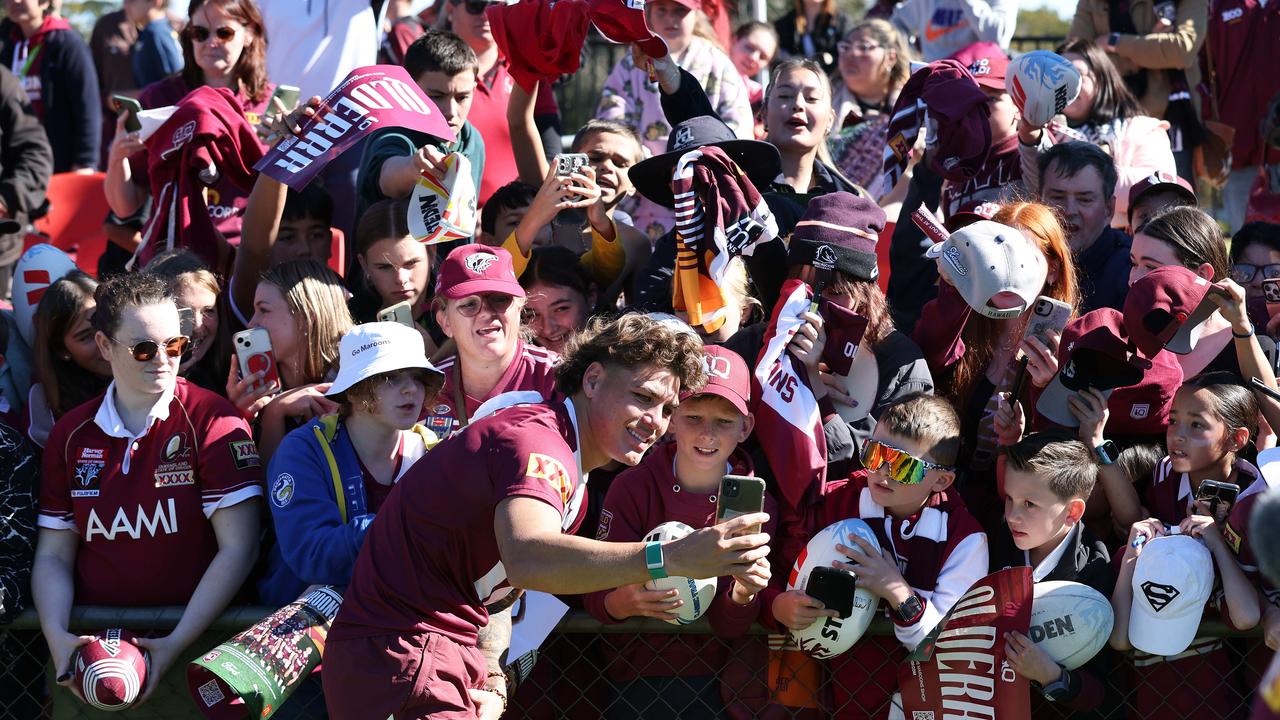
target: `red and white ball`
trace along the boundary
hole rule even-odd
[[[14,319],[22,339],[30,346],[35,345],[35,334],[33,320],[39,300],[50,285],[77,268],[75,263],[66,253],[52,245],[41,243],[28,248],[18,260],[13,273],[12,296]]]
[[[1114,623],[1114,615],[1110,601],[1093,588],[1080,583],[1064,581],[1035,582],[1029,633],[1030,639],[1056,662],[1069,670],[1078,668],[1094,657],[1108,640]]]
[[[1023,54],[1012,60],[1006,74],[1006,88],[1024,120],[1035,127],[1042,127],[1074,101],[1079,94],[1081,82],[1081,76],[1072,63],[1058,54],[1045,50],[1035,50]]]
[[[109,629],[96,634],[96,639],[80,647],[73,658],[74,681],[88,705],[102,711],[119,711],[129,708],[137,701],[146,682],[149,661],[145,653],[135,643],[136,637],[127,630]]]
[[[683,603],[676,611],[678,615],[677,619],[665,621],[671,624],[684,625],[692,623],[704,614],[714,598],[717,588],[717,578],[698,579],[676,576],[669,576],[661,579],[650,580],[645,583],[645,588],[652,590],[677,590],[677,596]],[[649,532],[644,538],[645,542],[665,542],[682,538],[693,532],[693,528],[684,523],[676,521],[669,521],[661,524]]]
[[[853,613],[848,619],[825,617],[803,629],[790,631],[791,642],[800,650],[817,659],[829,659],[844,653],[860,639],[873,620],[879,599],[867,589],[859,586],[855,591]],[[868,542],[879,552],[881,546],[870,528],[862,519],[847,519],[831,524],[812,537],[795,562],[788,579],[787,591],[806,588],[809,576],[814,567],[831,567],[834,561],[850,562],[849,558],[835,549],[837,544],[850,545],[849,535],[855,534]]]

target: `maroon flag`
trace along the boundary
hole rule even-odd
[[[913,720],[945,720],[949,718],[985,718],[1003,720],[1030,720],[1030,698],[1028,681],[1014,673],[1004,657],[1005,633],[1016,631],[1026,634],[1029,628],[1033,591],[1030,567],[1004,569],[981,579],[961,597],[946,616],[918,646],[898,671],[904,715]]]
[[[375,65],[355,69],[325,97],[316,115],[303,121],[298,135],[286,137],[269,150],[253,168],[296,190],[302,190],[321,169],[360,139],[381,128],[400,127],[413,129],[453,143],[455,136],[438,109],[402,67],[391,65]]]

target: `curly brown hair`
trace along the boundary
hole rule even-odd
[[[589,322],[586,328],[574,335],[567,344],[562,363],[556,369],[556,388],[566,395],[576,394],[581,388],[584,373],[594,363],[630,366],[648,365],[668,369],[678,378],[681,391],[696,391],[702,388],[706,380],[703,358],[703,345],[697,334],[677,330],[644,314],[628,313],[613,319],[598,317]]]

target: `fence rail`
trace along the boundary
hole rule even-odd
[[[532,674],[513,695],[506,718],[636,718],[662,713],[664,717],[789,718],[884,718],[884,708],[872,712],[858,705],[866,695],[867,683],[885,683],[885,670],[898,662],[898,655],[861,652],[855,675],[863,687],[850,690],[848,669],[830,672],[834,665],[819,665],[815,677],[790,675],[792,699],[798,686],[808,702],[780,705],[778,688],[788,682],[786,666],[771,668],[766,629],[756,625],[746,638],[726,642],[714,637],[705,619],[683,627],[645,618],[606,626],[579,610],[568,613],[542,648]],[[1041,707],[1033,717],[1136,718],[1140,717],[1245,719],[1261,671],[1272,655],[1261,642],[1260,631],[1237,632],[1217,621],[1205,621],[1199,636],[1222,639],[1223,650],[1183,660],[1159,673],[1146,666],[1138,673],[1127,660],[1116,658],[1106,674],[1106,699],[1101,708],[1085,716]],[[50,697],[47,654],[35,612],[27,611],[8,626],[0,626],[0,720],[99,717],[61,690]],[[73,610],[70,629],[81,633],[119,626],[143,633],[173,628],[184,610],[179,607],[125,609],[82,606]],[[270,614],[272,607],[234,607],[216,618],[203,642],[186,653],[192,657]],[[118,718],[199,718],[181,682],[171,682],[170,693]],[[325,718],[318,683],[305,684],[275,718]],[[878,645],[892,649],[893,626],[882,618],[873,623],[860,646]],[[1209,690],[1195,691],[1187,684],[1171,688],[1154,686],[1171,678],[1197,678],[1195,685]],[[669,703],[665,709],[643,708],[642,704]],[[705,706],[705,712],[690,711],[688,703]],[[878,694],[886,699],[892,687]]]

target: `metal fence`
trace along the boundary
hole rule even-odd
[[[581,612],[571,612],[543,646],[530,675],[513,694],[506,718],[552,719],[661,717],[668,718],[884,718],[887,709],[867,706],[887,702],[896,684],[892,679],[901,655],[888,622],[879,619],[850,653],[829,663],[782,662],[769,646],[780,639],[755,626],[748,637],[727,641],[714,637],[704,620],[684,628],[649,619],[605,626]],[[1220,623],[1204,623],[1201,636],[1221,638],[1221,649],[1170,663],[1137,667],[1130,658],[1109,657],[1103,706],[1090,713],[1070,713],[1042,703],[1033,706],[1035,719],[1060,717],[1246,719],[1251,696],[1271,655],[1257,633],[1231,633]],[[51,699],[47,653],[34,612],[27,612],[0,634],[0,720],[100,717],[59,688]],[[85,632],[122,626],[140,632],[172,628],[182,608],[132,609],[77,608],[73,615],[72,630]],[[174,719],[199,717],[179,676],[167,681],[165,691],[134,711],[109,717]],[[233,608],[216,620],[209,632],[187,655],[192,658],[270,613],[268,608]],[[318,684],[309,682],[273,716],[277,718],[324,718]]]

